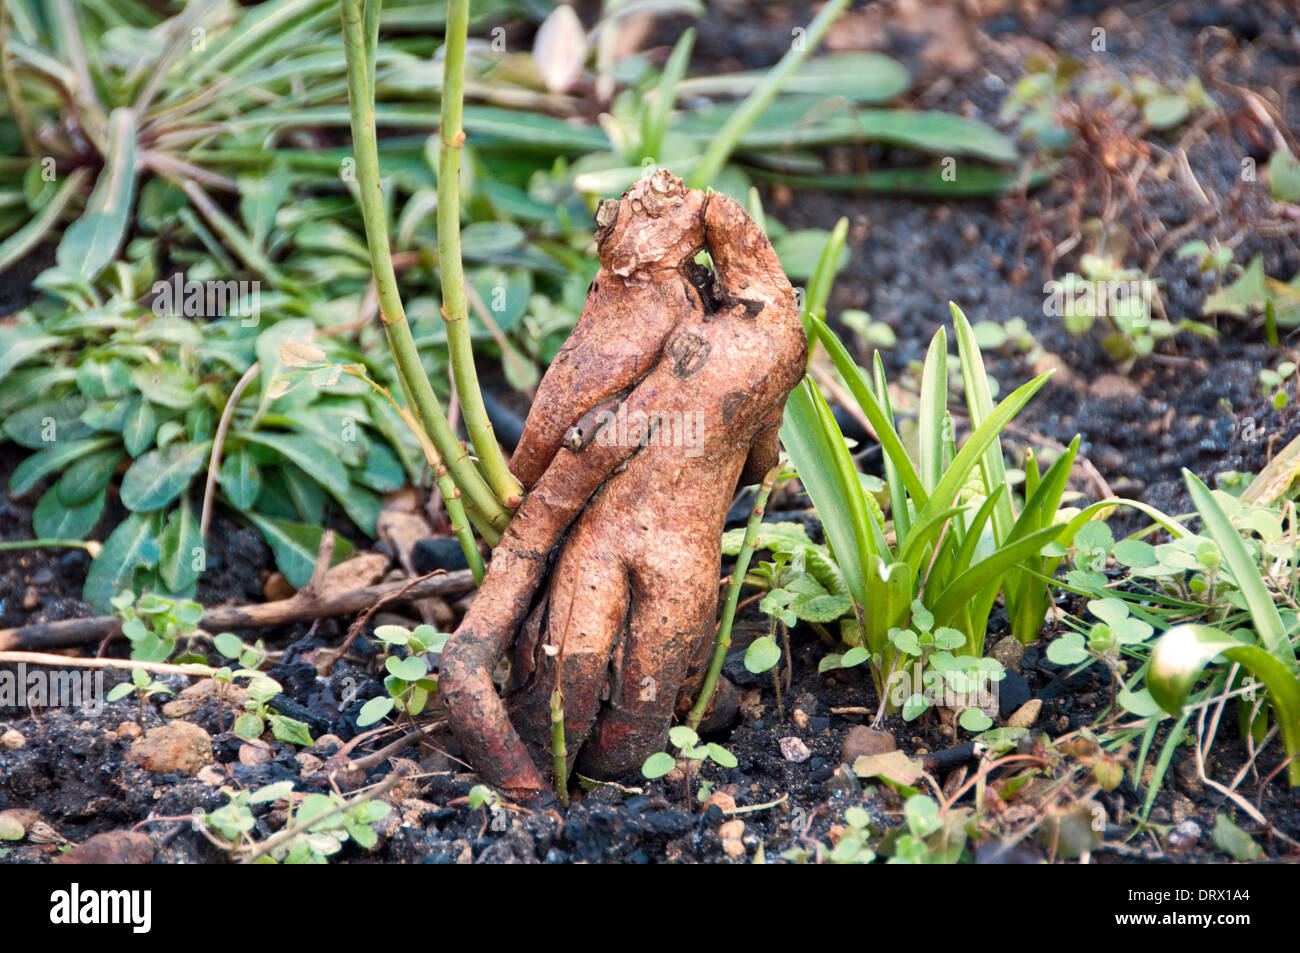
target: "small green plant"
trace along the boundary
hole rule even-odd
[[[1104,329],[1102,345],[1117,360],[1130,363],[1153,352],[1158,343],[1172,338],[1181,331],[1191,331],[1207,337],[1215,336],[1214,330],[1199,322],[1185,319],[1176,323],[1167,319],[1156,284],[1139,269],[1123,267],[1115,258],[1103,253],[1083,254],[1080,263],[1081,273],[1069,273],[1058,282],[1048,283],[1046,309],[1048,316],[1061,318],[1067,331],[1075,335],[1087,335],[1100,320]]]
[[[439,654],[449,638],[448,633],[439,633],[432,626],[422,625],[413,630],[397,625],[383,625],[375,629],[375,637],[390,651],[395,648],[405,649],[405,657],[388,654],[384,663],[387,674],[383,683],[388,694],[371,699],[363,706],[357,720],[358,727],[366,727],[377,722],[394,711],[410,720],[423,713],[431,694],[437,690],[437,680],[429,676],[429,664],[427,656]]]
[[[363,794],[347,799],[337,792],[306,794],[289,810],[283,830],[259,843],[249,836],[258,824],[252,807],[286,799],[293,803],[293,781],[283,781],[252,791],[228,792],[229,804],[199,817],[209,831],[217,836],[216,842],[234,858],[246,862],[300,864],[325,864],[350,840],[363,849],[372,849],[379,841],[373,826],[390,814],[391,805]]]
[[[245,712],[236,719],[233,730],[236,735],[247,740],[258,740],[269,727],[274,737],[278,740],[301,746],[309,746],[313,744],[309,729],[305,723],[278,713],[272,709],[271,703],[282,691],[282,686],[275,680],[259,672],[246,670],[240,670],[233,673],[234,678],[245,677],[250,679],[247,688],[249,699],[245,704]]]
[[[107,702],[116,702],[124,699],[133,693],[136,695],[138,704],[138,723],[144,727],[144,704],[149,697],[156,694],[175,694],[169,686],[157,679],[152,679],[148,673],[140,669],[134,669],[131,673],[130,681],[117,684],[107,695]]]
[[[111,603],[122,622],[122,633],[131,642],[131,658],[138,661],[163,662],[172,656],[178,639],[195,632],[202,617],[203,607],[196,602],[147,593],[137,599],[133,592],[126,591],[112,597]]]
[[[1296,520],[1294,504],[1289,507],[1291,536],[1280,548],[1268,545],[1268,539],[1281,540],[1280,527],[1255,517],[1250,506],[1222,492],[1213,492],[1187,470],[1184,478],[1206,533],[1222,553],[1222,566],[1212,567],[1230,578],[1237,592],[1231,608],[1245,607],[1248,626],[1237,627],[1185,624],[1174,627],[1160,638],[1151,655],[1146,684],[1157,703],[1168,713],[1181,716],[1184,704],[1207,667],[1219,656],[1247,670],[1267,691],[1289,763],[1288,776],[1292,787],[1300,786],[1300,678],[1295,645],[1300,625],[1294,608],[1280,613],[1272,594],[1280,578],[1291,601],[1300,564],[1300,551],[1295,546]],[[1243,715],[1242,726],[1249,731],[1256,722],[1252,711]],[[1263,545],[1243,537],[1239,522],[1250,536],[1260,534]],[[1219,685],[1228,673],[1216,668],[1213,684]],[[1261,559],[1267,563],[1268,574],[1260,570]]]
[[[1130,606],[1120,599],[1109,597],[1089,600],[1087,607],[1088,612],[1099,620],[1089,626],[1081,626],[1080,630],[1068,632],[1056,638],[1047,647],[1047,657],[1053,664],[1064,666],[1079,665],[1082,669],[1095,660],[1101,663],[1108,669],[1113,695],[1118,695],[1122,688],[1128,670],[1124,655],[1147,641],[1155,631],[1151,623],[1130,616]],[[1146,702],[1135,699],[1131,694],[1124,699],[1125,707],[1131,710],[1150,710]]]
[[[885,677],[890,707],[900,711],[905,720],[912,721],[938,704],[951,709],[954,715],[953,732],[958,726],[972,733],[984,732],[993,724],[985,710],[995,703],[992,685],[1006,676],[1003,666],[995,659],[959,652],[966,645],[966,636],[956,629],[944,626],[936,628],[933,615],[918,598],[912,603],[909,628],[892,628],[888,634],[889,645],[894,653],[894,669]],[[854,646],[842,655],[826,655],[819,664],[819,671],[854,667],[869,661],[878,667],[882,660],[872,657],[864,646]]]
[[[688,792],[693,773],[707,760],[729,769],[737,767],[738,762],[734,755],[722,746],[712,742],[702,744],[696,730],[684,725],[678,725],[671,728],[669,734],[670,743],[677,749],[679,757],[686,761],[685,782]],[[649,756],[643,764],[642,773],[649,781],[664,777],[677,766],[677,758],[667,752],[657,752]],[[700,787],[695,794],[701,803],[709,798],[713,788],[713,782],[702,778]]]
[[[862,484],[834,418],[811,379],[792,392],[781,437],[819,514],[854,612],[839,634],[860,663],[869,659],[880,697],[897,711],[886,681],[904,674],[916,685],[925,685],[924,657],[897,658],[900,650],[890,639],[891,630],[908,631],[917,601],[934,619],[931,631],[952,628],[963,636],[960,655],[982,656],[988,616],[999,593],[1004,593],[1016,637],[1027,641],[1037,637],[1050,602],[1047,577],[1065,550],[1049,546],[1055,540],[1066,546],[1079,529],[1101,511],[1094,506],[1067,519],[1057,516],[1078,441],[1041,476],[1032,467],[1027,473],[1027,498],[1018,515],[1012,503],[1012,482],[1003,460],[999,434],[1047,378],[1026,383],[994,407],[978,344],[964,315],[954,305],[962,377],[973,433],[959,452],[956,446],[948,405],[947,334],[941,330],[932,341],[922,374],[917,434],[919,454],[908,452],[897,432],[878,355],[873,378],[861,370],[822,321],[812,320],[812,328],[880,439],[884,452],[889,524],[878,500]]]
[[[1296,370],[1296,362],[1289,360],[1283,360],[1278,363],[1275,368],[1265,368],[1261,369],[1258,376],[1262,391],[1267,397],[1271,392],[1271,402],[1274,409],[1279,411],[1285,408],[1290,400],[1286,384],[1292,377]]]

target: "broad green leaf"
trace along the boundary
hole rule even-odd
[[[127,508],[136,511],[149,511],[161,508],[175,500],[207,462],[211,449],[211,441],[191,444],[173,444],[164,449],[156,449],[145,454],[134,462],[123,478],[121,486],[121,500]]]
[[[80,419],[86,408],[86,401],[78,395],[69,395],[61,398],[30,403],[6,417],[3,423],[3,431],[8,437],[21,446],[37,450],[49,449],[54,443],[65,443],[91,436],[93,430]],[[4,346],[4,331],[9,329],[0,327],[0,347]]]
[[[132,382],[146,399],[161,406],[181,410],[187,409],[198,400],[197,382],[191,374],[179,365],[170,362],[156,365],[139,365],[132,374]]]
[[[184,592],[198,580],[206,558],[203,539],[189,503],[183,500],[172,512],[168,518],[160,542],[159,573],[165,585],[174,593]]]
[[[744,664],[747,670],[753,673],[759,673],[767,671],[777,664],[780,658],[780,649],[770,636],[763,636],[754,640],[748,647],[744,656]]]
[[[665,776],[676,767],[676,760],[666,752],[656,752],[648,757],[642,767],[642,775],[651,781]]]
[[[131,513],[111,534],[89,568],[83,590],[83,599],[99,611],[111,611],[110,601],[120,590],[131,588],[135,571],[141,567],[150,568],[157,565],[159,550],[158,538],[161,527],[161,518],[159,513]]]
[[[16,498],[24,496],[49,476],[62,470],[75,461],[89,454],[106,448],[116,441],[112,436],[56,443],[27,457],[14,470],[10,478],[10,495]]]
[[[72,506],[83,504],[102,492],[111,480],[117,466],[124,457],[120,449],[113,447],[108,449],[85,455],[67,467],[56,485],[60,499],[65,505]]]
[[[33,511],[33,528],[37,538],[56,539],[87,539],[98,524],[103,514],[107,498],[107,489],[102,489],[87,501],[75,506],[69,506],[61,501],[56,484],[43,494]]]
[[[255,512],[248,512],[243,515],[257,527],[272,550],[278,567],[295,588],[302,588],[310,580],[324,530],[319,527],[270,518]],[[354,551],[352,545],[343,537],[336,537],[333,563],[340,562]]]
[[[126,451],[134,458],[138,458],[152,445],[159,426],[159,418],[152,403],[139,394],[130,398],[124,417],[122,436]]]
[[[219,479],[221,487],[227,498],[234,507],[241,510],[248,510],[254,505],[262,486],[261,472],[250,451],[244,447],[239,447],[227,455],[220,468]]]
[[[103,166],[81,218],[67,228],[56,252],[57,264],[89,281],[97,277],[114,259],[127,231],[134,199],[137,157],[136,152],[137,123],[135,113],[128,108],[117,108],[110,115],[108,125],[108,147]]]
[[[254,432],[241,432],[235,435],[245,441],[272,449],[303,470],[340,500],[348,494],[351,486],[346,468],[339,459],[337,451],[321,445],[317,439],[304,434],[258,431]]]

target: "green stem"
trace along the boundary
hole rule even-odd
[[[100,545],[94,541],[87,541],[70,539],[45,538],[32,540],[0,541],[0,551],[19,550],[33,548],[48,548],[61,547],[85,549],[95,554],[94,549]]]
[[[462,148],[466,137],[462,128],[465,52],[469,14],[469,0],[451,0],[448,6],[445,37],[438,182],[437,229],[442,295],[442,314],[445,324],[452,373],[466,430],[487,481],[500,501],[513,510],[522,497],[522,488],[509,469],[486,413],[478,382],[470,333],[460,240],[460,175]]]
[[[565,735],[563,694],[558,687],[552,693],[550,702],[552,751],[553,757],[554,788],[562,804],[568,807],[567,770],[567,751]]]
[[[367,39],[363,23],[362,0],[341,0],[345,51],[347,60],[350,116],[363,218],[383,323],[404,394],[419,425],[425,429],[469,508],[478,512],[490,526],[503,530],[511,514],[498,500],[452,430],[423,367],[398,291],[380,182],[377,139],[373,103],[373,78],[367,72]]]
[[[692,188],[703,189],[713,182],[745,134],[777,95],[781,86],[817,46],[831,25],[848,5],[849,0],[830,0],[811,22],[799,46],[793,46],[733,113],[710,144],[704,156],[690,176],[688,183]]]
[[[359,367],[350,368],[348,372],[365,383],[385,398],[415,435],[434,474],[446,508],[453,532],[460,544],[476,583],[481,585],[485,570],[460,494],[436,448],[426,433],[421,430],[409,409],[399,406],[388,389],[369,378]],[[491,546],[499,542],[499,535],[490,527],[479,527]]]
[[[779,464],[767,472],[760,486],[730,580],[712,658],[699,696],[687,719],[687,723],[692,729],[697,730],[713,698],[727,652],[730,648],[732,627],[744,579],[753,553],[766,504],[781,468]]]

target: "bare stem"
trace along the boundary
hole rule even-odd
[[[761,484],[733,570],[711,661],[699,696],[687,719],[688,726],[697,730],[713,698],[726,654],[730,646],[732,628],[742,586],[756,542],[765,507],[781,468],[780,463],[767,472]]]
[[[522,488],[510,471],[487,416],[477,378],[470,332],[460,240],[460,175],[462,147],[465,139],[462,123],[465,52],[469,14],[469,0],[450,0],[447,12],[444,54],[444,78],[442,91],[437,215],[439,259],[442,293],[442,316],[445,322],[451,370],[466,429],[485,478],[500,502],[512,510],[522,498]]]
[[[369,73],[367,61],[372,45],[363,22],[362,0],[341,0],[344,41],[347,62],[350,115],[361,206],[382,320],[404,393],[418,423],[427,433],[468,505],[496,529],[503,529],[511,515],[494,494],[451,429],[422,364],[397,287],[379,173],[378,150],[373,101],[374,77]]]

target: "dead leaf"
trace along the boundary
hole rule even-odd
[[[587,54],[586,31],[572,7],[565,3],[556,7],[539,28],[534,42],[533,55],[546,86],[550,91],[561,93],[568,91],[582,74]]]

